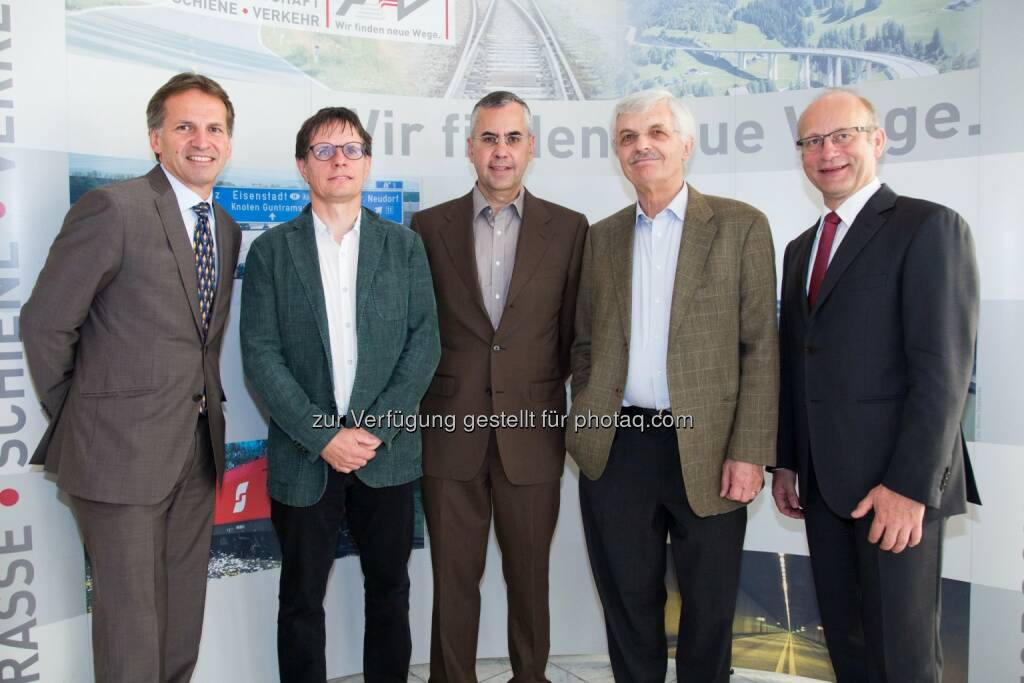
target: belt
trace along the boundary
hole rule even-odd
[[[672,416],[672,412],[670,408],[656,409],[647,408],[636,406],[623,406],[620,410],[620,414],[632,418],[641,418],[645,429],[673,428]],[[653,421],[656,416],[658,421]]]

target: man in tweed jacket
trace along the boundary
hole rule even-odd
[[[269,413],[268,457],[271,517],[282,551],[278,625],[279,678],[289,683],[322,683],[326,680],[324,598],[342,519],[346,521],[360,555],[366,594],[366,623],[363,664],[366,681],[406,680],[411,652],[408,562],[413,540],[414,489],[421,474],[421,441],[416,426],[417,405],[436,369],[440,354],[436,309],[425,251],[419,236],[360,207],[361,189],[370,171],[371,139],[352,110],[335,107],[321,109],[304,123],[295,140],[297,166],[310,188],[311,202],[297,218],[272,229],[254,241],[246,260],[240,330],[245,374]]]
[[[667,91],[655,90],[629,96],[616,106],[615,147],[624,173],[636,189],[638,201],[591,227],[585,248],[572,357],[572,409],[567,430],[567,449],[580,468],[580,503],[591,565],[604,610],[612,669],[617,680],[664,680],[666,667],[665,605],[666,538],[671,545],[682,602],[676,658],[677,679],[717,683],[728,682],[733,618],[748,504],[763,486],[762,467],[774,464],[778,387],[774,252],[768,222],[761,212],[735,200],[703,195],[684,181],[684,164],[693,151],[695,124],[689,111]]]

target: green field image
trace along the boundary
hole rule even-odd
[[[824,48],[909,59],[939,73],[978,67],[980,59],[980,0],[721,0],[641,0],[634,5],[630,22],[637,28],[629,41],[630,89],[666,87],[680,95],[702,96],[765,92],[834,85],[829,60],[822,56],[805,57],[782,52],[773,57],[756,49]],[[842,86],[895,78],[899,75],[885,65],[844,58],[840,60]],[[802,72],[802,63],[809,61],[810,75]]]
[[[461,53],[462,44],[436,45],[318,33],[264,25],[260,37],[266,47],[332,90],[341,91],[431,97],[442,97]],[[467,2],[456,2],[454,20],[456,27],[468,23],[470,10]]]

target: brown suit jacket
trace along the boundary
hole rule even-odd
[[[502,464],[509,480],[516,485],[558,480],[564,468],[564,429],[558,426],[542,428],[542,412],[564,417],[566,408],[565,382],[568,378],[579,275],[588,223],[584,215],[524,193],[523,217],[507,303],[497,330],[493,328],[482,301],[476,265],[472,227],[472,193],[415,214],[411,228],[422,236],[431,268],[438,308],[442,354],[438,370],[420,405],[423,416],[455,416],[455,431],[438,428],[423,429],[423,469],[426,476],[468,481],[480,471],[487,449],[490,428],[465,429],[463,420],[480,415],[533,416],[535,427],[497,428],[496,435]]]
[[[738,201],[701,194],[690,186],[673,294],[667,367],[672,412],[676,417],[692,415],[692,428],[679,424],[677,433],[684,485],[690,506],[700,517],[736,510],[741,504],[719,497],[722,463],[725,458],[765,465],[774,465],[779,378],[774,249],[767,219],[759,210]],[[633,204],[592,226],[585,251],[572,358],[572,411],[567,431],[567,448],[585,476],[598,480],[605,469],[615,431],[614,426],[575,427],[621,410],[628,367],[631,319],[633,248],[636,208]]]
[[[224,423],[219,358],[241,238],[238,224],[215,203],[218,284],[206,342],[201,338],[194,253],[172,189],[159,165],[145,176],[88,192],[71,208],[21,315],[21,331],[29,367],[44,410],[52,420],[31,461],[58,473],[58,485],[68,493],[89,500],[126,504],[154,504],[168,495],[193,451],[201,392],[206,386],[210,434],[219,479],[224,470]]]

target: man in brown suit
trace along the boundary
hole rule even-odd
[[[70,210],[21,315],[21,332],[32,377],[50,424],[31,462],[57,474],[58,487],[67,495],[91,560],[93,584],[93,648],[96,680],[105,683],[188,682],[195,666],[202,627],[216,480],[224,471],[224,423],[219,358],[241,238],[238,226],[212,198],[213,183],[230,156],[234,111],[228,96],[216,81],[186,72],[172,78],[154,94],[147,109],[150,145],[159,162],[146,176],[99,188],[84,195]]]
[[[532,196],[521,182],[534,151],[529,108],[518,96],[508,92],[493,92],[475,105],[467,150],[478,177],[471,193],[416,214],[411,225],[423,238],[431,268],[438,307],[442,354],[438,370],[420,406],[424,421],[454,416],[457,429],[428,428],[423,431],[423,500],[431,546],[434,586],[430,681],[474,682],[480,606],[479,584],[483,574],[492,508],[508,591],[509,652],[516,682],[544,681],[549,646],[548,569],[550,546],[559,509],[559,481],[564,468],[565,383],[568,376],[577,288],[587,223],[583,215]]]
[[[728,683],[732,628],[746,520],[746,507],[763,485],[762,466],[774,464],[778,385],[774,252],[768,222],[759,210],[731,199],[703,195],[684,181],[684,165],[692,152],[696,125],[690,112],[666,90],[652,90],[627,97],[616,106],[615,145],[623,172],[637,191],[637,202],[594,225],[585,250],[572,359],[572,412],[567,430],[567,450],[580,466],[580,500],[589,557],[604,611],[613,674],[620,681],[664,681],[666,672],[665,600],[666,541],[669,537],[682,603],[676,655],[677,680]]]

